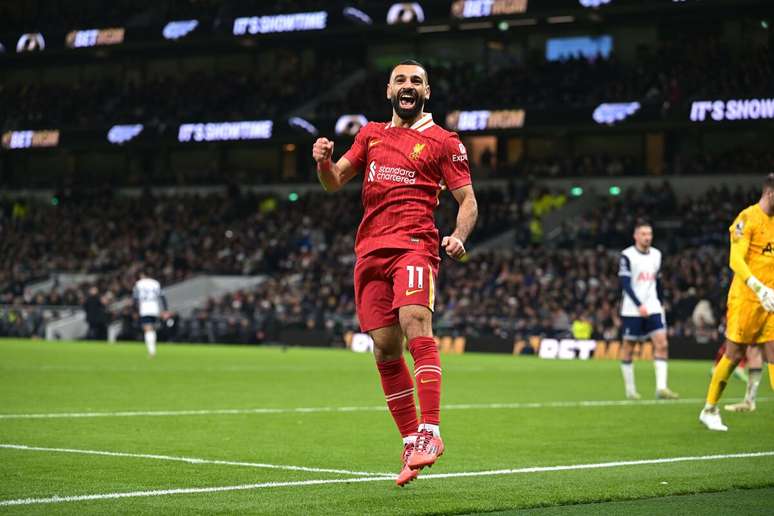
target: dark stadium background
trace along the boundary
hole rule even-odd
[[[433,93],[427,108],[442,125],[457,127],[468,150],[481,213],[466,263],[442,266],[435,319],[439,337],[465,337],[467,350],[532,352],[539,339],[582,337],[588,322],[592,339],[611,343],[619,339],[617,253],[629,244],[634,220],[643,216],[654,222],[655,244],[666,254],[663,270],[672,357],[712,356],[723,328],[725,296],[731,275],[727,265],[727,229],[736,213],[756,200],[763,175],[774,170],[774,75],[771,2],[735,0],[568,0],[475,2],[423,1],[400,6],[379,2],[153,0],[79,1],[0,1],[0,337],[136,339],[142,336],[129,300],[136,271],[143,267],[167,289],[214,276],[250,276],[210,295],[204,282],[176,297],[160,335],[161,341],[344,346],[356,328],[352,288],[353,238],[360,212],[357,185],[337,195],[325,195],[316,181],[310,146],[318,135],[336,140],[335,157],[346,150],[362,120],[387,120],[391,111],[383,93],[392,64],[411,57],[427,65]],[[442,232],[454,223],[455,204],[447,193],[436,216]],[[295,13],[318,13],[292,18],[271,18]]]

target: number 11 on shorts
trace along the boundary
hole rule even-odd
[[[423,288],[423,275],[424,267],[416,267],[412,265],[406,266],[408,273],[408,289],[412,289],[415,288],[415,274],[416,272],[417,284],[417,289],[422,290]]]

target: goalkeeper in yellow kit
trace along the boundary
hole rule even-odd
[[[769,379],[774,390],[774,174],[769,174],[764,182],[762,196],[758,203],[748,207],[739,214],[730,229],[730,266],[735,275],[728,294],[727,307],[726,351],[716,366],[709,387],[705,406],[698,418],[710,430],[725,431],[729,428],[723,424],[717,406],[719,400],[729,378],[739,361],[744,357],[746,346],[763,346],[768,363]]]

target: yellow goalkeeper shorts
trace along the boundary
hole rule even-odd
[[[774,342],[774,313],[767,312],[757,300],[753,301],[745,298],[735,296],[728,299],[727,308],[727,321],[726,338],[732,342],[739,344],[759,344],[769,342]]]

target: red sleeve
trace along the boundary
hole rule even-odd
[[[351,147],[342,157],[347,159],[358,172],[362,171],[366,162],[367,144],[368,138],[367,133],[368,123],[359,129]]]
[[[442,144],[441,169],[442,176],[448,190],[452,191],[472,183],[467,152],[464,146],[459,139],[456,133],[452,133]]]

